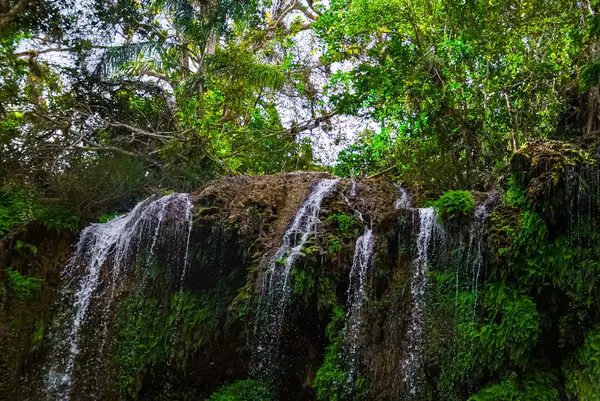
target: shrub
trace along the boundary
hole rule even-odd
[[[325,330],[330,342],[326,350],[325,360],[319,369],[314,380],[313,385],[317,393],[317,399],[323,401],[338,401],[344,398],[346,388],[345,385],[348,381],[348,377],[346,372],[343,368],[340,356],[342,350],[341,335],[344,324],[345,316],[344,311],[339,305],[334,305],[332,312],[332,319]]]
[[[471,213],[475,207],[475,202],[469,191],[449,191],[444,194],[436,201],[433,204],[439,219],[450,220],[463,215],[467,215]]]
[[[580,401],[597,400],[600,396],[600,384],[598,380],[600,372],[600,327],[599,327],[587,334],[584,345],[570,358],[564,368],[566,377],[566,383],[567,391],[573,398],[577,397]]]
[[[21,274],[17,271],[11,268],[8,268],[8,274],[10,282],[11,287],[17,296],[21,300],[29,300],[40,290],[43,280],[38,278],[27,276]]]
[[[64,205],[48,203],[41,198],[36,193],[29,191],[3,187],[0,190],[0,237],[4,235],[14,228],[18,226],[32,222],[36,222],[49,229],[55,229],[61,231],[67,231],[76,232],[79,227],[79,216],[72,210]]]
[[[360,224],[356,217],[350,214],[344,213],[333,213],[327,217],[326,222],[335,228],[335,232],[339,237],[344,238],[349,237],[353,235],[357,236],[360,229]]]
[[[231,384],[223,386],[216,392],[212,394],[208,401],[273,401],[274,398],[267,388],[262,384],[253,380],[240,380]]]

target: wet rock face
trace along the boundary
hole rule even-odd
[[[168,195],[191,201],[191,224],[187,232],[187,208],[156,199],[143,201],[128,218],[134,222],[136,210],[154,210],[153,215],[140,220],[140,230],[110,230],[111,236],[98,235],[86,246],[77,270],[64,270],[73,238],[64,239],[67,247],[41,248],[36,257],[45,268],[18,271],[47,279],[43,292],[28,300],[18,300],[6,277],[0,277],[0,338],[8,338],[6,321],[14,321],[19,309],[32,311],[27,324],[19,326],[20,352],[0,356],[3,366],[11,366],[0,383],[13,400],[38,399],[161,400],[205,399],[226,384],[241,383],[238,387],[262,386],[276,399],[293,401],[323,399],[335,395],[339,399],[422,400],[434,386],[454,343],[454,292],[475,297],[485,276],[487,215],[495,209],[498,197],[481,211],[491,198],[488,194],[475,194],[477,208],[458,222],[439,222],[431,208],[416,208],[408,202],[398,202],[403,195],[397,186],[384,180],[339,180],[324,173],[297,173],[266,176],[228,178],[212,182],[190,195]],[[73,303],[56,296],[71,284],[75,300],[87,299],[85,317],[65,319],[61,332],[51,329],[58,319]],[[56,383],[59,393],[49,391],[44,381],[54,358],[58,358],[72,382]],[[69,357],[71,347],[55,353],[57,337],[68,338],[76,320],[79,351]],[[98,266],[93,287],[79,285],[94,262]],[[325,181],[333,183],[310,209],[306,206]],[[136,242],[125,258],[119,258],[119,244]],[[18,259],[11,250],[8,263],[22,268],[31,261]],[[105,259],[92,260],[99,247],[104,245]],[[268,364],[267,369],[256,369],[258,354]],[[275,281],[286,291],[273,291]],[[86,298],[76,295],[88,287]],[[501,243],[504,233],[493,233]],[[453,298],[440,303],[441,295]],[[29,387],[25,394],[18,388]],[[8,343],[16,344],[14,335]],[[28,345],[35,336],[35,346]]]
[[[260,306],[260,284],[268,265],[299,208],[319,181],[332,178],[324,173],[295,173],[260,177],[238,177],[215,181],[189,196],[193,206],[193,225],[189,240],[189,262],[185,274],[169,255],[173,247],[159,245],[164,241],[141,240],[137,258],[120,261],[118,277],[114,275],[120,240],[106,246],[107,260],[98,260],[97,286],[90,287],[88,310],[78,323],[78,354],[73,359],[72,383],[60,390],[74,400],[85,395],[91,399],[141,399],[171,392],[178,385],[184,392],[207,397],[222,384],[248,377],[255,345],[256,316]],[[318,220],[291,269],[290,306],[282,328],[282,359],[281,378],[273,379],[274,388],[296,388],[281,394],[282,399],[311,399],[315,396],[312,384],[328,343],[324,332],[333,306],[346,303],[355,244],[365,227],[372,227],[374,235],[392,235],[397,213],[393,206],[398,193],[394,186],[384,182],[358,182],[340,180],[335,189],[325,197],[317,212]],[[2,392],[15,400],[53,397],[44,384],[52,358],[62,358],[68,366],[70,357],[54,352],[56,345],[52,328],[61,309],[72,305],[58,296],[66,284],[78,289],[77,280],[86,277],[86,265],[70,275],[65,273],[73,238],[62,238],[42,230],[37,234],[31,229],[18,234],[39,247],[38,255],[21,255],[12,248],[1,252],[5,266],[16,266],[23,275],[45,279],[41,292],[26,300],[18,299],[3,269],[0,289],[2,322],[0,333],[4,345],[18,351],[3,353]],[[165,236],[173,235],[168,225],[170,211],[143,230],[146,240],[158,232]],[[66,319],[63,335],[72,332],[72,320]],[[166,230],[155,230],[157,221],[164,221]],[[87,259],[95,254],[91,248],[85,251]],[[389,244],[377,244],[376,249],[385,250]],[[106,294],[113,291],[110,304],[106,302]],[[190,299],[181,302],[180,292]],[[28,344],[35,335],[35,347]],[[162,372],[170,369],[174,372],[165,376]],[[369,282],[374,272],[368,271]]]
[[[56,300],[57,292],[61,281],[60,272],[68,259],[70,248],[73,242],[73,237],[31,225],[27,230],[18,230],[3,238],[4,250],[0,245],[0,400],[36,399],[35,395],[42,386],[42,378],[40,370],[41,362],[47,355],[43,339],[45,329],[53,314],[52,307]],[[17,293],[16,284],[9,274],[9,269],[20,272],[22,276],[38,278],[38,285],[28,293]],[[35,244],[37,252],[16,250],[16,240],[29,244]]]

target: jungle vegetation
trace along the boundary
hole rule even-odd
[[[459,289],[457,262],[440,262],[430,275],[433,322],[454,319],[449,327],[425,326],[437,348],[427,354],[429,393],[450,401],[599,399],[600,349],[597,216],[598,160],[570,143],[597,143],[600,126],[600,0],[526,0],[0,0],[0,244],[30,222],[57,232],[77,232],[89,222],[105,222],[151,194],[194,190],[214,178],[296,171],[326,171],[341,177],[385,177],[402,183],[435,208],[438,223],[459,226],[476,213],[477,192],[499,190],[498,207],[490,214],[489,259],[485,277],[475,276],[475,285]],[[180,330],[181,342],[173,346],[170,331],[176,320],[158,299],[132,296],[120,305],[125,315],[138,319],[117,321],[119,345],[149,344],[188,356],[210,342],[226,312],[246,316],[229,305],[251,297],[235,285],[197,294],[184,292],[165,300],[184,307],[179,323],[194,330]],[[312,297],[327,320],[323,362],[310,383],[318,400],[350,399],[336,385],[346,380],[339,359],[340,337],[345,315],[334,290],[344,283],[332,269],[317,272],[294,268],[294,296]],[[341,261],[363,228],[351,210],[331,208],[326,219],[326,256]],[[121,373],[117,386],[124,399],[137,399],[146,373],[167,359],[160,351],[132,355],[119,349]],[[6,291],[16,294],[20,308],[48,289],[52,281],[8,267]],[[271,390],[250,378],[222,385],[209,400],[272,400]],[[377,279],[396,290],[404,278],[380,267]],[[24,258],[38,254],[37,244],[16,240],[15,251]],[[375,309],[394,304],[395,291],[369,306]],[[36,322],[32,345],[44,337],[44,321]],[[318,245],[303,250],[303,257],[317,257]],[[559,205],[558,194],[581,196]],[[579,195],[589,183],[595,197]]]
[[[330,2],[239,0],[101,0],[7,0],[0,2],[0,203],[0,233],[32,219],[65,228],[125,209],[141,196],[167,190],[188,191],[215,177],[243,174],[263,174],[299,170],[328,170],[342,176],[368,176],[383,174],[430,191],[491,188],[512,153],[530,140],[549,138],[576,138],[598,130],[600,63],[598,56],[600,21],[597,1],[437,0],[335,0]],[[19,209],[19,213],[4,213],[7,208]]]

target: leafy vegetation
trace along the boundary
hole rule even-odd
[[[174,191],[193,191],[214,178],[295,171],[327,171],[343,177],[375,177],[402,182],[426,203],[431,194],[444,194],[432,203],[440,220],[454,222],[447,248],[432,256],[427,275],[427,307],[424,326],[429,333],[423,375],[429,398],[450,401],[599,399],[600,247],[598,151],[600,124],[600,0],[494,0],[335,0],[328,2],[304,0],[263,1],[117,0],[109,3],[98,1],[17,0],[0,2],[0,206],[0,268],[7,272],[0,286],[0,312],[13,309],[8,299],[14,294],[19,309],[35,302],[46,280],[11,269],[3,254],[41,268],[47,263],[37,241],[16,235],[40,227],[51,232],[77,232],[86,222],[107,222],[149,195]],[[171,368],[184,371],[191,360],[227,343],[247,360],[250,323],[261,254],[250,254],[271,242],[267,208],[254,209],[258,237],[241,246],[254,260],[247,278],[243,267],[206,262],[214,268],[178,293],[166,279],[161,290],[122,289],[114,331],[119,340],[113,351],[116,372],[114,396],[130,399],[151,398],[149,384]],[[312,240],[299,252],[308,265],[292,267],[295,319],[318,314],[312,339],[290,336],[312,346],[306,373],[297,368],[303,390],[313,388],[319,400],[340,400],[357,396],[345,393],[346,373],[340,358],[344,313],[338,304],[347,276],[340,262],[365,223],[335,203],[329,207],[323,237]],[[213,400],[275,399],[276,395],[238,370],[210,362],[192,373],[217,379],[201,393]],[[401,233],[399,253],[390,245],[387,266],[374,267],[372,313],[410,314],[399,306],[410,286],[389,289],[393,268],[406,262],[413,233]],[[501,190],[500,204],[492,210],[482,238],[471,238],[467,225],[476,204],[470,191]],[[384,331],[404,329],[373,315],[373,338],[386,338]],[[33,348],[44,350],[44,316],[30,329]],[[217,216],[221,205],[196,209],[197,217]],[[332,310],[325,339],[314,333],[328,323],[320,320]],[[387,365],[374,368],[382,377],[391,375]],[[247,279],[242,289],[229,286]],[[194,249],[196,260],[208,256]],[[233,339],[220,337],[231,329]],[[230,304],[238,292],[237,309]]]
[[[29,300],[40,290],[43,283],[43,280],[39,278],[23,275],[16,270],[8,268],[7,272],[8,274],[10,286],[20,300]]]
[[[470,192],[466,191],[449,191],[445,193],[437,200],[433,204],[439,220],[451,220],[461,216],[469,215],[475,207],[475,202]]]
[[[224,386],[208,398],[208,401],[270,401],[274,399],[266,387],[260,383],[252,380],[241,380],[229,385]]]
[[[598,108],[596,45],[598,38],[596,2],[535,1],[524,4],[508,0],[471,3],[467,10],[457,2],[388,0],[321,3],[309,1],[217,1],[210,4],[167,0],[119,1],[108,7],[96,2],[85,8],[53,0],[34,0],[2,4],[0,70],[7,79],[0,84],[0,129],[2,188],[12,186],[36,193],[42,203],[66,205],[86,221],[127,208],[134,199],[163,190],[190,190],[215,177],[234,174],[263,174],[283,171],[330,169],[343,176],[383,174],[434,190],[488,188],[511,154],[529,140],[554,137],[574,137],[596,131],[599,123],[589,116]],[[356,122],[358,136],[349,142],[342,127]],[[3,225],[21,224],[16,220]]]
[[[326,351],[325,359],[322,366],[319,369],[315,377],[313,385],[316,389],[317,393],[317,399],[323,401],[337,401],[345,399],[347,388],[347,373],[342,365],[341,356],[341,342],[343,326],[345,319],[344,311],[340,306],[335,305],[332,310],[332,318],[326,329],[327,337],[329,341]]]

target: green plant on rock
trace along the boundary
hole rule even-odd
[[[16,294],[18,299],[23,300],[30,300],[41,288],[44,281],[43,279],[33,277],[22,274],[12,268],[8,268],[7,273],[8,271],[9,282],[12,289]]]
[[[527,206],[529,200],[528,199],[526,190],[521,187],[517,182],[515,175],[511,175],[508,180],[506,186],[506,190],[503,195],[502,198],[503,203],[509,207],[513,207],[514,208],[522,206]]]
[[[327,401],[360,400],[367,399],[368,386],[364,377],[358,376],[353,383],[349,382],[348,372],[346,369],[342,360],[342,346],[345,318],[345,314],[343,308],[335,303],[332,309],[332,315],[331,320],[326,329],[326,335],[329,341],[326,351],[324,362],[317,372],[312,386],[316,389],[318,401]]]
[[[501,382],[490,385],[486,387],[470,397],[468,401],[559,401],[559,392],[556,388],[557,378],[551,373],[542,370],[527,374],[521,378],[514,372],[505,375]]]
[[[480,373],[486,370],[497,371],[503,366],[522,368],[526,366],[530,352],[534,348],[540,333],[540,318],[536,308],[536,303],[529,297],[501,284],[489,285],[485,290],[484,306],[486,314],[486,323],[478,326],[476,322],[467,322],[459,324],[460,340],[471,345],[471,367]]]
[[[459,190],[454,191],[449,191],[443,194],[438,200],[433,203],[437,215],[439,220],[451,220],[461,216],[469,215],[475,209],[475,202],[470,192]]]
[[[112,213],[108,213],[98,216],[98,222],[101,223],[106,223],[112,220],[113,220],[119,216],[119,213],[114,212]]]
[[[172,326],[168,317],[168,311],[157,297],[147,296],[137,292],[122,301],[118,311],[117,334],[117,340],[114,345],[119,368],[117,380],[117,390],[124,399],[137,399],[146,374],[152,371],[155,367],[165,363],[172,353]]]
[[[341,238],[345,238],[353,236],[357,236],[360,229],[360,224],[355,216],[347,213],[340,212],[336,212],[328,216],[325,222],[332,225],[335,229],[337,236]]]
[[[254,380],[240,380],[231,384],[223,386],[209,397],[206,401],[274,401],[275,399],[266,386],[259,382]]]
[[[38,319],[35,323],[35,328],[31,337],[31,350],[33,351],[37,351],[41,346],[45,331],[45,325],[43,320],[42,319]]]
[[[169,318],[169,324],[177,327],[174,338],[174,353],[178,361],[183,364],[187,359],[190,353],[198,349],[216,337],[219,332],[219,324],[221,317],[226,315],[226,308],[229,302],[220,298],[222,288],[218,287],[208,292],[197,294],[187,291],[177,293],[172,296],[171,305],[171,312]]]
[[[584,344],[578,352],[570,358],[564,369],[566,377],[566,387],[570,396],[581,401],[591,401],[600,399],[600,326],[586,335]]]
[[[333,235],[329,235],[326,240],[327,244],[327,248],[328,254],[333,255],[335,255],[341,252],[343,248],[343,246],[339,238]]]
[[[330,322],[326,328],[326,333],[329,343],[327,347],[324,361],[317,373],[313,382],[313,387],[316,389],[318,401],[339,401],[352,400],[356,401],[370,399],[368,396],[368,386],[367,382],[363,376],[357,376],[352,384],[349,380],[348,372],[342,358],[343,354],[342,350],[344,333],[345,315],[343,308],[335,303],[332,308],[332,316]]]
[[[310,299],[311,297],[316,296],[317,300],[317,307],[319,311],[324,311],[336,304],[337,299],[335,289],[335,285],[333,281],[330,277],[319,275],[311,268],[295,268],[290,272],[294,278],[294,285],[293,289],[294,293],[301,296],[305,301]]]
[[[326,329],[326,333],[329,340],[329,345],[327,346],[325,358],[323,364],[319,369],[314,380],[313,385],[317,392],[317,399],[321,401],[340,401],[344,399],[347,382],[347,373],[343,368],[340,356],[341,352],[341,334],[344,326],[345,316],[343,308],[336,304],[332,310],[332,318]]]
[[[15,249],[21,252],[27,251],[29,253],[33,255],[37,254],[38,250],[38,249],[35,245],[28,243],[25,242],[21,240],[17,240],[16,242]]]
[[[320,247],[316,245],[309,243],[307,245],[303,246],[299,253],[300,256],[305,257],[315,254],[316,254],[320,251]]]
[[[315,278],[312,273],[306,269],[299,268],[295,268],[291,270],[291,274],[294,279],[293,281],[294,285],[294,292],[298,294],[309,295],[313,295],[315,288]]]

